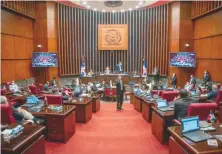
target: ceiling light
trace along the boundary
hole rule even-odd
[[[83,2],[83,5],[86,5],[86,2]]]
[[[102,10],[102,12],[106,12],[106,10]]]
[[[112,10],[113,13],[115,13],[115,10]]]
[[[89,4],[87,7],[88,8],[90,8]]]
[[[97,8],[94,8],[94,11],[97,11]]]
[[[132,9],[133,8],[129,8],[130,12]]]
[[[123,8],[121,11],[122,12],[124,12]]]
[[[139,8],[138,4],[136,7],[137,8]]]

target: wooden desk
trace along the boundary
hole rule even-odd
[[[96,112],[100,110],[100,95],[95,95],[97,96],[93,96],[92,99],[92,112]]]
[[[139,97],[140,96],[135,95],[135,99],[134,103],[135,101],[134,105],[134,109],[139,112],[142,112],[142,102],[143,98]]]
[[[145,97],[142,101],[142,116],[146,121],[150,123],[152,119],[152,106],[156,106],[156,102],[154,101],[147,101]]]
[[[222,154],[222,142],[218,140],[218,147],[212,147],[208,146],[207,141],[207,140],[205,141],[194,143],[190,141],[192,143],[188,143],[182,136],[181,131],[181,126],[174,126],[168,128],[169,131],[171,136],[169,142],[169,154]],[[217,125],[216,127],[217,129],[216,131],[210,132],[209,133],[213,135],[217,135],[222,134],[222,128]]]
[[[166,143],[164,142],[168,141],[169,136],[169,132],[167,130],[168,127],[172,125],[172,121],[173,119],[174,113],[173,111],[169,111],[163,112],[157,109],[156,107],[152,106],[153,111],[152,114],[152,123],[151,125],[152,129],[152,133],[161,144]]]
[[[59,112],[49,109],[47,105],[43,107],[42,107],[40,111],[38,112],[31,112],[34,116],[45,119],[46,121],[47,133],[47,137],[49,140],[65,142],[65,143],[72,137],[75,132],[75,108],[77,108],[73,105],[63,105],[63,109]]]
[[[92,117],[92,100],[93,99],[89,98],[83,97],[85,98],[73,99],[68,102],[64,102],[65,105],[75,105],[76,107],[76,122],[79,123],[87,123]]]
[[[45,127],[40,125],[23,125],[24,127],[24,129],[22,133],[17,137],[10,140],[10,143],[7,142],[3,140],[3,137],[1,137],[1,153],[4,154],[21,154],[19,153],[26,154],[45,154],[45,139],[43,133]],[[13,128],[18,125],[17,124],[13,124],[9,126],[9,128]]]
[[[134,92],[130,92],[130,103],[134,105],[135,103],[135,93]]]
[[[96,80],[96,76],[91,76],[93,77],[81,77],[80,79],[82,84],[88,84],[90,82],[95,82]]]

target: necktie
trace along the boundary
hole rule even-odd
[[[122,89],[123,91],[122,81],[120,80],[121,91]]]

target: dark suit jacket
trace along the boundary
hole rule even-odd
[[[119,81],[117,81],[116,84],[116,94],[118,95],[123,94],[123,93],[125,90],[124,84],[122,80],[123,87],[123,91],[121,91],[121,86]]]
[[[174,102],[174,118],[180,120],[182,118],[186,117],[188,113],[188,108],[191,103],[195,103],[199,101],[196,99],[194,99],[190,97],[187,98],[183,98],[182,100],[182,98],[175,101]]]
[[[191,78],[190,80],[190,84],[194,84],[195,86],[196,82],[196,78]]]
[[[208,83],[210,80],[210,74],[208,73],[206,75],[205,74],[203,78],[203,82],[205,85],[207,81]]]
[[[207,94],[207,96],[208,100],[215,101],[215,100],[217,96],[218,91],[211,91],[211,92]]]
[[[116,66],[116,72],[120,72],[120,66],[118,63]],[[121,71],[123,71],[123,68],[121,64],[121,68],[122,70]]]
[[[176,86],[177,84],[177,77],[175,76],[171,78],[171,84],[172,86]]]

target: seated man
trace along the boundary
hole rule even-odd
[[[95,82],[94,82],[92,86],[91,87],[91,91],[96,92],[94,91],[98,91],[98,89]]]
[[[213,101],[215,101],[216,97],[217,97],[218,89],[217,85],[212,85],[212,92],[211,90],[208,94],[207,92],[207,99]]]
[[[44,90],[46,91],[49,91],[50,87],[49,82],[48,80],[44,86]]]
[[[205,69],[204,74],[202,81],[202,85],[206,86],[206,83],[209,82],[210,82],[210,74],[207,69],[206,71]]]
[[[18,123],[24,123],[22,122],[27,121],[38,124],[41,124],[45,121],[41,119],[39,119],[35,117],[29,112],[23,109],[19,106],[15,107],[12,107],[12,112],[13,116]],[[1,104],[8,104],[7,98],[4,96],[0,96]]]
[[[18,85],[16,84],[14,80],[13,80],[10,86],[9,85],[9,90],[14,93],[21,93],[21,91]]]
[[[62,95],[62,100],[69,100],[70,98],[70,97],[67,90],[65,90],[65,94],[62,94],[60,93],[58,88],[55,88],[52,90],[53,94]]]
[[[78,77],[76,80],[76,85],[74,89],[73,96],[78,97],[82,94],[83,90],[83,89],[80,84],[79,79]]]
[[[181,90],[177,99],[175,100],[174,101],[174,118],[178,120],[182,120],[181,119],[187,116],[188,112],[188,108],[191,103],[195,103],[199,101],[198,100],[191,97],[189,97],[189,93],[185,90]]]
[[[107,66],[104,73],[106,74],[110,74],[111,72],[110,68]]]
[[[140,77],[140,75],[136,70],[133,74],[133,77]]]
[[[88,76],[91,77],[94,75],[94,71],[93,73],[92,69],[88,72]]]

